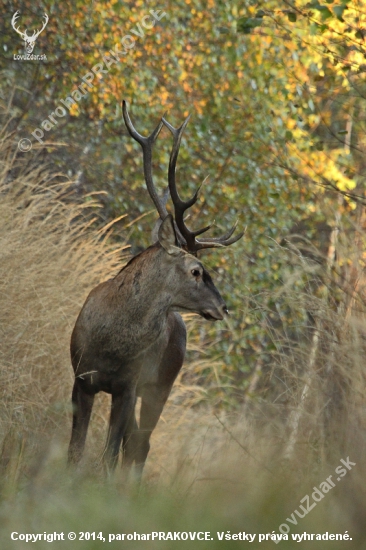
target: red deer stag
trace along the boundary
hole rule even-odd
[[[91,291],[77,319],[71,338],[71,355],[75,378],[72,396],[73,412],[72,434],[69,449],[69,463],[78,463],[83,450],[95,394],[102,390],[112,395],[109,430],[103,458],[108,470],[115,469],[122,441],[123,464],[129,467],[135,462],[136,474],[140,477],[150,448],[149,439],[158,421],[175,379],[183,364],[186,346],[186,328],[178,311],[196,313],[208,320],[222,320],[228,312],[225,303],[208,273],[196,256],[199,250],[230,245],[242,237],[243,232],[232,238],[235,226],[221,238],[197,239],[197,236],[208,230],[210,226],[194,231],[189,230],[184,221],[184,212],[197,201],[198,190],[190,200],[182,201],[178,193],[175,180],[176,164],[182,135],[190,117],[177,130],[163,118],[150,136],[144,137],[137,132],[132,123],[125,102],[123,102],[123,117],[129,133],[142,147],[144,172],[147,188],[160,216],[160,223],[157,242],[130,260],[114,278],[100,284]],[[160,199],[154,185],[152,175],[152,147],[163,125],[173,134],[174,141],[170,157],[168,176],[169,189],[174,208],[174,219],[167,211],[164,200]],[[137,397],[141,397],[140,422],[136,422],[135,409]]]

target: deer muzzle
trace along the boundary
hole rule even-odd
[[[226,305],[224,304],[223,304],[216,308],[212,308],[204,310],[201,314],[206,320],[215,321],[222,320],[224,319],[224,315],[228,315],[229,313]]]

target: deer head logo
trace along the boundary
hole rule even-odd
[[[44,22],[42,28],[38,31],[34,30],[32,36],[27,36],[27,29],[23,32],[19,30],[16,26],[17,20],[19,17],[20,12],[18,11],[13,15],[12,22],[12,26],[15,31],[21,36],[24,41],[25,45],[25,49],[28,54],[32,53],[35,45],[35,41],[46,26],[48,22],[49,18],[45,12],[44,17]]]

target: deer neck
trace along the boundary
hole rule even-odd
[[[172,294],[169,290],[167,278],[166,276],[168,269],[164,263],[163,259],[166,254],[164,250],[158,245],[154,245],[132,259],[116,277],[114,280],[116,287],[117,299],[121,306],[123,315],[128,321],[132,329],[134,326],[145,327],[148,332],[160,332],[165,324],[171,303],[172,299]]]

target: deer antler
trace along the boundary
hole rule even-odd
[[[134,127],[131,121],[127,108],[126,102],[123,99],[123,115],[126,126],[132,138],[136,140],[141,145],[143,152],[143,162],[145,179],[148,191],[158,211],[161,220],[164,220],[168,213],[165,204],[167,200],[161,200],[157,192],[153,182],[152,171],[152,153],[153,145],[162,128],[163,124],[162,119],[151,134],[147,137],[140,135]]]
[[[45,12],[43,18],[44,16],[45,20],[41,30],[37,31],[39,32],[34,31],[35,37],[36,39],[44,29],[46,26],[48,22],[49,18],[47,14]]]
[[[209,230],[212,226],[212,224],[192,232],[185,224],[184,219],[184,212],[193,205],[197,200],[200,187],[190,200],[183,201],[180,197],[176,187],[175,174],[180,145],[184,130],[188,123],[189,115],[179,128],[175,128],[163,117],[151,134],[147,137],[140,135],[134,127],[131,121],[127,108],[126,102],[123,99],[123,115],[126,126],[131,136],[141,145],[143,152],[144,175],[148,191],[157,209],[157,210],[162,221],[168,214],[166,207],[166,193],[162,200],[158,194],[153,182],[152,171],[152,153],[153,145],[160,132],[163,125],[167,127],[172,134],[174,139],[169,162],[168,179],[170,195],[174,206],[174,209],[177,238],[181,247],[193,254],[202,249],[213,248],[228,246],[236,242],[244,235],[244,231],[233,237],[232,236],[237,226],[237,221],[229,231],[222,236],[217,238],[213,238],[197,239],[196,237]]]
[[[33,31],[33,35],[32,36],[28,36],[27,31],[23,32],[21,31],[15,26],[19,17],[20,13],[19,9],[15,14],[14,14],[11,22],[14,29],[23,39],[23,40],[30,39],[34,42],[36,39],[44,29],[48,23],[49,19],[48,15],[45,12],[43,18],[45,19],[44,23],[42,27],[39,31]]]
[[[25,38],[28,38],[26,32],[24,33],[21,31],[15,26],[19,17],[20,13],[19,11],[16,11],[15,14],[14,14],[11,22],[12,26],[17,33],[25,40]]]
[[[190,117],[189,115],[179,128],[175,128],[162,117],[162,121],[172,134],[174,139],[173,145],[170,157],[168,176],[170,194],[173,202],[175,213],[175,221],[179,230],[185,241],[182,245],[190,253],[195,254],[200,250],[210,248],[214,248],[228,246],[236,242],[244,235],[244,231],[233,237],[232,237],[237,225],[237,221],[234,225],[227,233],[220,237],[214,238],[196,239],[197,236],[202,234],[211,228],[212,224],[194,231],[189,230],[184,221],[184,214],[197,200],[201,185],[190,200],[184,201],[181,199],[177,190],[175,178],[176,166],[181,141],[183,133],[188,123]]]

